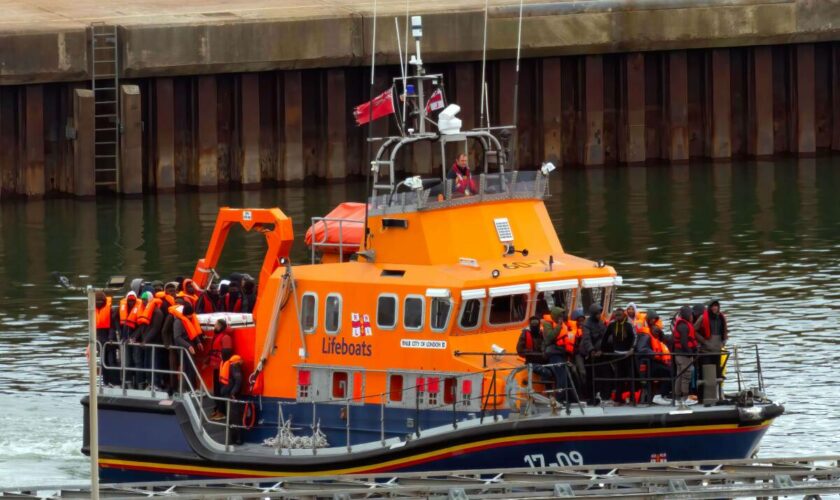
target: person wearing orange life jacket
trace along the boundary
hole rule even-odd
[[[143,292],[136,303],[137,313],[135,319],[135,327],[130,333],[128,339],[128,345],[126,346],[127,366],[133,368],[133,370],[128,370],[126,374],[132,388],[143,389],[148,381],[147,373],[143,371],[146,367],[146,349],[142,341],[142,336],[149,324],[154,310],[152,302],[154,300],[151,292]]]
[[[544,331],[539,318],[533,315],[529,320],[529,326],[522,329],[517,344],[517,354],[525,359],[525,362],[537,366],[547,363],[547,359],[543,351],[544,343]]]
[[[232,332],[228,327],[226,320],[219,318],[214,325],[214,333],[211,345],[209,356],[210,365],[213,370],[213,388],[214,396],[220,397],[222,386],[219,376],[219,371],[224,359],[232,354],[234,346]],[[224,403],[221,401],[216,401],[214,412],[210,416],[210,420],[219,420],[224,418]]]
[[[173,319],[173,323],[172,327],[174,344],[185,349],[193,361],[185,360],[181,369],[186,375],[191,382],[195,380],[195,356],[199,353],[203,352],[203,342],[204,336],[193,308],[191,304],[185,303],[186,304],[173,306],[169,308],[169,312]]]
[[[700,364],[715,364],[718,378],[722,377],[721,354],[728,339],[728,326],[726,317],[720,310],[720,305],[719,300],[714,299],[707,303],[705,310],[695,319],[694,328],[696,332],[697,341],[700,355]]]
[[[670,393],[671,363],[671,354],[667,346],[660,340],[663,336],[662,330],[658,328],[657,323],[660,319],[658,314],[651,310],[646,316],[646,324],[637,330],[638,337],[636,350],[639,355],[639,375],[642,380],[647,379],[648,387],[658,386],[660,396],[665,397]]]
[[[579,393],[579,397],[589,400],[589,393],[587,373],[584,353],[583,355],[582,341],[584,330],[583,326],[586,319],[582,309],[575,309],[571,314],[566,328],[573,333],[575,343],[573,361],[572,360],[573,369],[572,374],[574,378],[574,383]]]
[[[162,344],[162,330],[166,315],[166,308],[164,300],[153,296],[152,292],[145,292],[141,297],[145,303],[145,308],[138,320],[140,335],[138,340],[143,352],[143,365],[145,369],[150,371],[153,369],[158,372],[167,368],[167,352],[159,348],[154,349],[154,356],[152,345],[158,346]],[[153,383],[157,391],[163,387],[164,375],[160,373],[155,373],[154,380],[150,379],[152,373],[146,372],[143,380],[143,384]]]
[[[672,335],[674,347],[673,352],[676,374],[676,385],[674,389],[674,397],[682,399],[688,396],[692,374],[691,369],[698,346],[694,327],[690,320],[692,315],[691,307],[686,305],[681,307],[679,312],[672,327]]]
[[[118,342],[119,313],[117,308],[113,303],[113,299],[102,291],[96,291],[95,296],[96,322],[96,340],[102,346],[101,353],[103,366],[102,371],[103,383],[109,386],[119,385],[120,381],[120,371],[117,367],[119,362],[118,355],[118,346],[104,344]]]
[[[194,282],[192,279],[185,279],[182,284],[182,291],[178,292],[177,297],[182,299],[187,302],[195,309],[199,296],[202,291]]]
[[[138,320],[143,311],[144,306],[141,300],[139,300],[135,292],[129,291],[124,298],[119,301],[119,340],[123,344],[120,351],[120,356],[121,364],[127,368],[134,368],[133,358],[134,350],[131,344],[138,329]],[[126,374],[125,384],[127,388],[133,388],[136,372],[130,369]]]
[[[219,379],[222,386],[221,393],[221,397],[233,400],[238,400],[241,394],[244,382],[243,367],[243,362],[240,356],[231,352],[226,352],[223,356],[223,360],[219,370]],[[230,415],[228,415],[230,424],[238,426],[242,425],[244,405],[241,403],[229,402]],[[230,438],[233,443],[239,445],[243,443],[240,427],[231,427],[230,432]],[[226,417],[222,414],[220,420]]]
[[[574,360],[574,354],[577,342],[576,334],[569,331],[565,323],[565,309],[554,306],[550,311],[550,315],[543,317],[543,327],[545,334],[544,350],[555,376],[555,397],[558,401],[567,402],[577,402],[576,391],[571,390],[571,382],[569,378],[571,371],[571,364]]]

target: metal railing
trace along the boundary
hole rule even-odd
[[[472,177],[478,187],[477,191],[468,195],[456,192],[454,179],[446,179],[428,188],[397,193],[378,194],[369,198],[371,214],[408,212],[430,208],[442,208],[472,204],[487,201],[496,201],[514,199],[542,199],[548,194],[548,178],[539,171],[513,171],[509,172],[486,174],[482,172]]]
[[[340,261],[344,262],[345,246],[352,245],[352,243],[345,243],[344,238],[344,224],[364,224],[364,220],[342,218],[320,217],[312,217],[311,222],[312,236],[311,247],[311,262],[316,264],[316,251],[320,248],[338,248],[339,257]],[[330,223],[338,223],[338,243],[332,243],[328,242]],[[321,240],[317,240],[315,234],[316,224],[321,224],[323,227],[323,234]],[[358,246],[362,244],[360,240],[355,250],[348,252],[348,256],[358,250]]]
[[[478,420],[479,425],[492,416],[492,422],[499,421],[501,410],[519,413],[520,419],[547,414],[535,410],[541,403],[552,416],[557,414],[558,405],[562,405],[567,416],[571,414],[572,407],[575,403],[581,414],[587,414],[576,384],[575,367],[569,362],[538,364],[527,363],[509,367],[486,368],[476,372],[438,376],[438,382],[446,391],[447,379],[454,380],[449,386],[450,394],[434,390],[442,403],[430,404],[422,401],[427,393],[428,381],[402,388],[401,395],[413,393],[415,418],[413,435],[419,438],[422,432],[421,410],[445,410],[450,412],[452,429],[467,421]],[[106,342],[102,347],[114,346],[120,350],[120,364],[113,367],[101,356],[101,369],[119,369],[123,394],[127,396],[126,375],[133,372],[149,374],[149,392],[153,398],[159,389],[155,385],[155,375],[177,376],[177,392],[186,400],[190,400],[199,419],[199,425],[203,430],[205,424],[224,427],[225,434],[224,445],[226,451],[230,448],[231,429],[247,429],[245,425],[230,422],[232,404],[244,405],[248,401],[214,396],[208,390],[191,355],[183,347],[152,344],[128,344],[121,342]],[[342,418],[344,422],[345,446],[348,453],[352,451],[352,411],[355,406],[369,401],[380,406],[379,442],[382,447],[388,446],[386,419],[386,409],[391,401],[392,390],[382,392],[303,402],[278,402],[276,453],[281,455],[281,431],[291,428],[291,418],[284,417],[290,407],[311,405],[311,441],[307,447],[315,456],[319,447],[320,422],[318,418],[318,404],[328,403],[332,406],[342,406]],[[631,358],[634,370],[630,377],[596,377],[594,369],[591,379],[594,388],[596,382],[629,382],[634,396],[636,385],[670,382],[672,390],[680,373],[672,370],[669,377],[637,377],[635,360],[642,357],[652,359],[654,355],[634,353],[616,356],[602,362],[602,366],[612,365],[622,359]],[[147,348],[151,356],[151,368],[125,366],[127,348]],[[205,398],[225,404],[225,422],[212,421],[207,415],[204,406]],[[490,381],[478,394],[458,394],[459,381],[479,378]],[[739,349],[734,345],[731,353],[721,352],[727,358],[732,357],[735,363],[739,393],[745,382],[741,374],[745,367],[739,356]],[[167,355],[172,352],[178,352],[178,368],[160,369],[155,363],[156,356]],[[486,361],[488,355],[496,359],[508,356],[520,356],[514,353],[478,352],[456,352],[455,356],[481,356]],[[555,387],[553,369],[565,370],[566,387]],[[756,375],[759,385],[759,391],[763,391],[763,379],[756,345]],[[474,401],[480,402],[477,418],[470,408]],[[504,392],[500,391],[499,383],[502,378],[506,384]],[[419,377],[428,378],[433,374],[411,373]],[[516,377],[525,371],[524,382]],[[595,368],[599,363],[588,363],[589,368]],[[342,394],[349,394],[345,383]],[[636,405],[635,397],[631,397],[631,404]],[[693,357],[708,355],[692,353]],[[438,423],[427,429],[441,427]],[[192,373],[196,378],[196,384],[192,379]]]
[[[148,387],[133,390],[149,391],[151,397],[156,397],[163,389],[156,386],[157,377],[168,375],[172,384],[172,376],[177,377],[177,391],[170,387],[171,394],[180,394],[185,401],[190,400],[193,404],[193,409],[199,417],[199,425],[204,431],[204,425],[224,427],[224,446],[226,451],[230,449],[231,429],[247,429],[244,424],[230,422],[232,405],[247,405],[247,401],[212,395],[206,386],[192,356],[185,348],[173,345],[168,347],[160,344],[144,344],[121,342],[106,342],[102,344],[97,342],[100,353],[112,346],[117,348],[119,353],[119,366],[110,366],[105,356],[99,355],[100,370],[120,370],[120,388],[124,396],[128,396],[127,375],[137,373],[148,374],[149,380]],[[131,366],[126,364],[129,349],[145,349],[151,357],[150,368]],[[225,422],[213,421],[206,413],[204,405],[205,398],[215,402],[222,402],[225,406]],[[169,368],[158,368],[157,359],[173,359],[168,355],[173,352],[177,352],[177,369]],[[104,376],[100,372],[99,387],[104,385]],[[193,375],[197,382],[193,382]]]

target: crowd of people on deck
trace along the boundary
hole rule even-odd
[[[209,365],[213,368],[215,396],[236,399],[243,389],[242,359],[235,353],[232,333],[225,319],[217,319],[212,332],[202,330],[197,314],[219,312],[252,313],[256,302],[256,283],[250,276],[234,272],[229,278],[202,289],[191,279],[178,278],[171,282],[134,280],[123,298],[117,299],[100,290],[95,293],[97,343],[101,346],[103,384],[131,389],[152,389],[172,394],[190,382],[194,388],[198,378],[193,367],[203,367]],[[225,420],[225,404],[218,402],[210,419]],[[231,405],[232,421],[241,421],[241,405]],[[184,372],[188,381],[180,380],[174,372]],[[183,347],[183,353],[170,347]],[[239,435],[233,435],[233,441],[239,440]],[[183,359],[185,354],[193,361]],[[119,369],[124,364],[126,371]]]
[[[670,325],[667,329],[656,310],[640,311],[633,302],[615,309],[607,318],[599,304],[591,304],[587,316],[579,308],[569,314],[561,307],[554,307],[542,317],[533,316],[521,333],[517,345],[517,353],[531,366],[533,373],[554,387],[550,390],[556,400],[574,402],[585,400],[589,405],[651,402],[657,395],[666,401],[672,398],[682,401],[697,398],[697,379],[704,365],[715,365],[717,380],[722,378],[724,348],[729,337],[726,316],[720,311],[720,301],[715,299],[704,305],[684,306],[670,319]]]

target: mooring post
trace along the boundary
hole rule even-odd
[[[97,367],[96,334],[96,318],[95,293],[92,286],[87,285],[88,307],[89,333],[88,345],[89,351],[88,367],[89,371],[89,444],[91,479],[91,499],[99,500],[98,455],[98,411],[97,388]]]

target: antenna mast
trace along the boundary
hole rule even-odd
[[[517,131],[518,127],[518,94],[520,70],[521,38],[522,30],[523,8],[523,0],[520,0],[519,5],[519,12],[516,55],[515,74],[515,80],[513,100],[513,121],[514,131]],[[515,170],[518,151],[513,151],[511,165]],[[515,143],[517,150],[518,150],[518,140]]]
[[[489,0],[485,0],[484,19],[483,47],[482,58],[482,67],[481,71],[482,75],[481,85],[480,114],[479,127],[484,127],[486,88],[486,61],[487,39],[488,14]],[[489,122],[487,127],[489,130]],[[488,117],[488,123],[489,121],[489,115]]]
[[[368,156],[370,164],[366,174],[365,209],[364,234],[364,248],[367,249],[368,239],[370,233],[368,225],[369,207],[370,203],[367,199],[371,190],[371,174],[374,168],[379,168],[376,164],[376,160],[373,156],[372,138],[373,128],[372,124],[373,120],[373,107],[372,103],[373,99],[376,44],[377,0],[374,0],[373,17],[372,42],[371,47],[371,67],[369,91],[369,101],[371,104],[369,107],[368,134]]]

